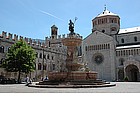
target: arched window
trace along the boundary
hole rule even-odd
[[[4,46],[0,46],[0,53],[4,53]]]
[[[10,48],[9,46],[8,51],[9,53]]]
[[[38,53],[36,51],[36,56],[38,59]]]
[[[47,58],[48,59],[50,59],[50,55],[48,53]]]
[[[134,40],[136,43],[137,41],[137,37],[135,35]]]
[[[117,31],[116,27],[112,27],[111,30],[112,31]]]
[[[87,46],[85,46],[85,51],[87,51]]]
[[[55,64],[52,64],[52,70],[55,70]]]
[[[121,42],[122,43],[124,43],[124,39],[122,37]]]
[[[38,70],[41,70],[41,63],[39,63],[38,66]]]
[[[43,58],[46,59],[46,55],[44,54]]]
[[[43,59],[42,58],[42,53],[40,53],[39,58]]]
[[[43,66],[43,70],[46,70],[47,66],[45,63]]]

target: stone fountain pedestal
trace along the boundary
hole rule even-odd
[[[86,71],[86,69],[83,71],[80,70],[80,68],[84,67],[84,64],[79,63],[78,60],[78,56],[76,54],[76,47],[81,45],[82,41],[82,37],[77,34],[68,34],[66,38],[62,39],[62,41],[63,45],[67,47],[67,55],[66,64],[67,72],[49,72],[48,76],[50,81],[75,81],[80,80],[84,81],[89,79],[92,80],[96,80],[97,78],[97,72],[90,71]]]

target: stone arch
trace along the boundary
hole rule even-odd
[[[132,64],[128,65],[127,65],[125,69],[126,76],[127,76],[129,81],[134,82],[139,81],[139,69],[136,65]]]

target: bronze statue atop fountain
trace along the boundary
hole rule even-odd
[[[73,24],[72,20],[68,20],[70,21],[69,24],[69,30],[71,35],[74,34],[74,22]]]

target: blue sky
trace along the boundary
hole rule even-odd
[[[69,1],[63,0],[10,0],[6,1],[4,0],[0,0],[0,32],[5,31],[9,33],[17,34],[26,37],[37,39],[43,39],[47,36],[50,36],[50,28],[54,23],[59,29],[58,33],[61,34],[66,34],[69,32],[68,29],[68,25],[69,19],[72,19],[74,22],[74,18],[77,17],[78,19],[75,24],[75,31],[84,37],[85,37],[91,33],[92,24],[91,23],[92,19],[102,12],[104,9],[104,5],[106,4],[108,10],[119,15],[121,19],[121,28],[127,28],[131,27],[140,26],[140,11],[139,13],[140,6],[140,2],[139,0],[135,0],[134,2],[126,0],[90,0],[67,0]]]

